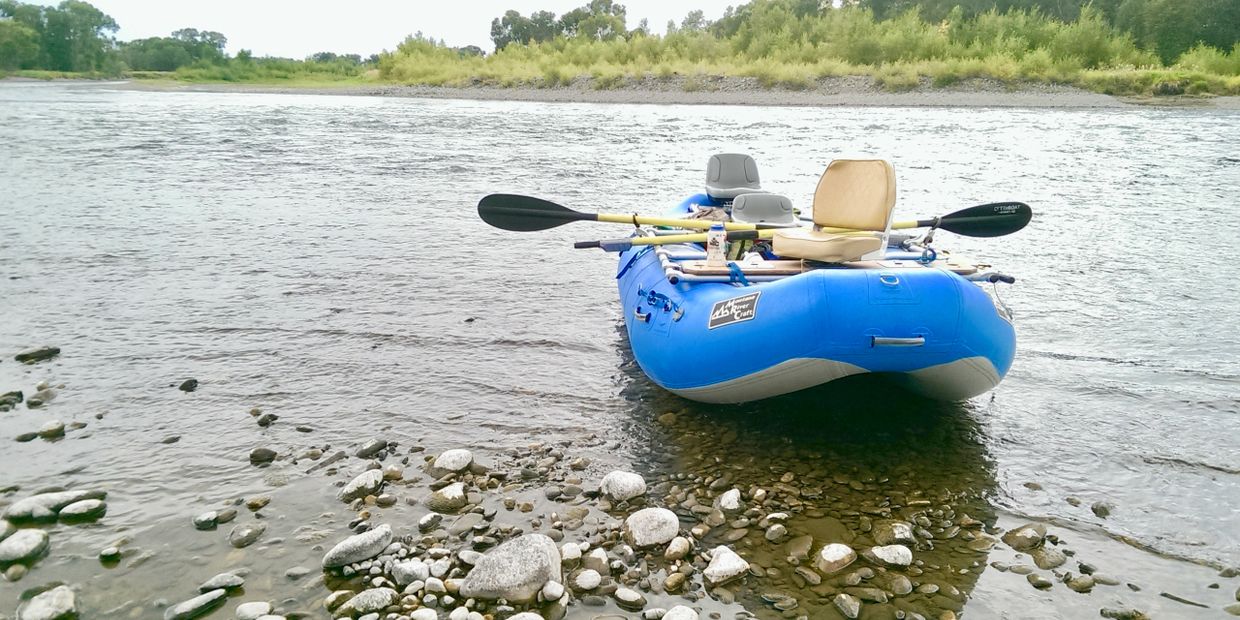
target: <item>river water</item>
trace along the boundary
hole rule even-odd
[[[257,470],[246,459],[251,448],[346,447],[378,435],[432,452],[465,446],[498,462],[506,451],[544,442],[592,460],[585,487],[616,467],[663,479],[729,469],[743,485],[771,486],[790,473],[825,492],[845,521],[883,497],[920,495],[1004,529],[1032,519],[1048,523],[1077,557],[1136,587],[1035,591],[1022,576],[986,566],[1016,560],[998,547],[937,575],[962,590],[964,617],[1097,617],[1099,607],[1129,606],[1159,617],[1218,617],[1239,584],[1216,573],[1240,560],[1240,318],[1229,259],[1217,256],[1222,233],[1240,227],[1240,112],[1157,108],[1097,109],[805,108],[556,104],[291,95],[132,92],[110,86],[0,83],[0,392],[63,384],[48,406],[0,413],[0,484],[7,504],[50,485],[108,490],[109,513],[95,525],[50,527],[51,552],[18,583],[0,583],[0,617],[16,608],[23,589],[55,581],[71,582],[90,617],[155,617],[158,600],[181,601],[214,572],[244,564],[253,571],[248,594],[308,610],[329,591],[281,576],[292,565],[316,566],[323,549],[306,528],[324,530],[322,545],[343,537],[351,513],[324,477],[288,463]],[[807,207],[820,171],[833,157],[882,156],[894,162],[899,186],[896,220],[930,216],[985,202],[1021,199],[1037,213],[1030,227],[1008,238],[968,239],[940,233],[939,244],[989,261],[1019,281],[1000,292],[1015,314],[1020,350],[1010,375],[995,392],[959,405],[928,403],[867,381],[753,405],[703,406],[669,396],[643,378],[626,347],[609,254],[571,249],[574,240],[621,236],[619,227],[582,222],[536,234],[489,229],[474,214],[479,197],[497,191],[537,195],[583,210],[658,213],[700,187],[710,153],[749,152],[759,163],[765,187]],[[271,494],[269,543],[257,553],[229,548],[225,535],[195,532],[188,519],[199,511],[257,493]],[[58,441],[13,442],[52,418],[87,424]],[[63,348],[56,360],[23,367],[12,355],[43,343]],[[114,568],[99,565],[97,552],[123,538],[135,554]],[[257,407],[282,419],[264,429],[248,413]],[[813,533],[815,519],[801,515],[788,529]],[[174,387],[189,376],[201,382],[193,394]],[[402,504],[390,512],[393,523],[414,513]],[[1099,501],[1111,507],[1105,519],[1090,509]],[[756,614],[770,609],[741,597]]]

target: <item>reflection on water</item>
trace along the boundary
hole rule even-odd
[[[706,547],[727,543],[760,570],[733,593],[764,617],[782,617],[788,606],[774,606],[787,597],[796,598],[796,614],[816,618],[842,617],[832,600],[841,592],[856,596],[866,609],[904,610],[936,619],[944,610],[959,612],[984,569],[993,540],[982,528],[996,519],[990,501],[998,486],[972,406],[923,400],[875,376],[860,376],[767,401],[724,407],[691,402],[661,390],[642,375],[626,343],[620,346],[624,365],[622,394],[629,403],[629,429],[642,465],[682,515],[702,520],[704,511],[693,505],[708,505],[727,489],[738,488],[749,502],[743,517],[712,528],[702,541]],[[910,524],[914,534],[912,567],[879,568],[861,559],[835,575],[821,576],[811,569],[814,555],[824,544],[838,542],[860,550],[891,541],[875,539],[892,521]],[[764,516],[786,512],[785,533],[772,542],[766,536]],[[806,535],[813,537],[810,559],[789,557],[791,541]],[[898,575],[907,576],[911,594],[900,585]],[[759,488],[767,494],[761,502],[751,500]]]

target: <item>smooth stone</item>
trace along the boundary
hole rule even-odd
[[[103,501],[96,499],[88,499],[72,503],[60,510],[59,515],[60,519],[67,522],[81,522],[97,520],[106,514],[107,506]]]
[[[507,620],[544,620],[543,616],[537,613],[528,611],[526,612],[522,612],[508,617]]]
[[[1091,505],[1091,511],[1099,518],[1105,518],[1109,517],[1113,509],[1113,505],[1107,502],[1099,501]]]
[[[625,521],[623,527],[625,539],[632,545],[639,548],[666,544],[679,534],[679,518],[671,511],[665,508],[652,507],[639,510],[628,517]]]
[[[1240,616],[1240,603],[1235,603],[1223,607],[1223,611],[1233,616]]]
[[[18,501],[7,508],[4,513],[4,518],[15,523],[26,521],[54,521],[57,513],[64,507],[77,502],[89,499],[106,500],[106,492],[100,491],[61,491],[36,495]]]
[[[673,572],[664,580],[664,589],[668,592],[678,592],[683,587],[687,577],[684,573],[678,572]]]
[[[787,533],[787,528],[782,524],[777,523],[768,527],[764,534],[765,539],[770,542],[776,542],[783,538]]]
[[[1150,620],[1146,614],[1138,610],[1123,608],[1103,608],[1098,612],[1101,617],[1113,620]]]
[[[49,543],[49,536],[45,531],[37,529],[22,529],[0,542],[0,564],[7,564],[20,562],[25,563],[35,559],[47,550]]]
[[[426,505],[432,510],[439,513],[451,513],[463,508],[468,502],[463,483],[456,482],[431,493],[426,500]]]
[[[662,617],[662,620],[699,620],[699,614],[694,610],[686,606],[678,605],[668,610]]]
[[[391,542],[393,535],[390,525],[383,524],[368,531],[350,537],[339,543],[326,553],[322,560],[322,568],[338,568],[355,562],[359,562],[379,555]]]
[[[336,615],[343,615],[364,614],[382,611],[388,607],[397,603],[400,599],[400,595],[392,588],[372,588],[360,592],[339,607]]]
[[[1032,573],[1026,576],[1028,581],[1035,588],[1044,590],[1052,587],[1054,583],[1041,574],[1036,573]]]
[[[1081,575],[1069,579],[1066,583],[1067,587],[1072,590],[1079,593],[1087,593],[1094,587],[1095,583],[1094,578],[1088,575]]]
[[[8,567],[3,573],[3,577],[10,582],[16,582],[21,580],[29,571],[28,567],[22,564],[15,564]]]
[[[323,605],[329,612],[333,612],[346,602],[353,597],[356,593],[350,590],[335,590],[324,599]]]
[[[839,543],[833,543],[824,546],[816,557],[814,565],[817,570],[825,575],[830,575],[852,564],[857,558],[856,552],[847,545]]]
[[[712,557],[710,563],[703,572],[704,576],[712,586],[719,585],[748,573],[750,567],[748,562],[742,558],[729,548],[721,545],[715,548],[711,553]]]
[[[68,620],[77,618],[78,613],[73,590],[66,586],[60,585],[34,597],[18,610],[17,620]]]
[[[259,465],[269,463],[275,460],[277,453],[273,450],[264,447],[260,447],[252,450],[249,455],[250,464]]]
[[[861,609],[861,602],[856,598],[848,594],[840,593],[834,597],[833,602],[835,606],[846,618],[855,619],[859,616]]]
[[[593,570],[602,574],[609,572],[606,552],[600,548],[594,548],[583,559],[582,564],[584,568]]]
[[[795,537],[788,541],[786,548],[788,556],[800,560],[807,559],[812,549],[814,538],[810,535],[803,535]]]
[[[234,527],[229,534],[229,543],[236,548],[244,548],[254,543],[264,533],[267,526],[262,522],[240,524]]]
[[[612,471],[605,476],[600,484],[600,491],[616,501],[625,501],[645,494],[647,489],[646,483],[643,477],[636,473],[621,471]]]
[[[557,601],[563,596],[565,589],[563,585],[557,581],[548,581],[541,590],[541,596],[544,601]]]
[[[285,573],[285,577],[291,580],[299,580],[312,572],[309,568],[299,566],[288,569]]]
[[[1029,553],[1037,566],[1044,570],[1050,570],[1062,566],[1067,560],[1065,554],[1057,549],[1046,547],[1042,547]]]
[[[388,441],[377,438],[369,441],[356,451],[355,456],[362,459],[372,459],[388,447]]]
[[[42,425],[36,432],[39,437],[46,439],[51,439],[63,437],[65,433],[65,424],[58,420],[50,420]]]
[[[192,392],[196,390],[199,384],[198,380],[191,378],[182,382],[178,387],[178,389],[184,392]]]
[[[223,603],[227,596],[226,591],[222,589],[217,589],[190,599],[168,608],[164,614],[164,620],[188,620],[199,617],[208,613]]]
[[[676,536],[670,541],[664,554],[664,558],[669,561],[676,561],[685,557],[691,551],[691,544],[687,538],[680,536]]]
[[[234,573],[222,573],[213,577],[199,586],[197,590],[201,593],[206,593],[218,589],[230,590],[242,587],[244,584],[244,578]]]
[[[411,613],[409,616],[410,620],[438,620],[438,615],[435,610],[427,608],[419,608]]]
[[[270,603],[258,601],[260,602],[246,602],[238,605],[235,611],[235,616],[236,620],[256,620],[263,616],[269,615],[273,609]]]
[[[473,455],[469,450],[461,449],[451,449],[443,452],[434,459],[429,468],[429,473],[437,478],[441,477],[450,473],[457,473],[469,468],[473,461]]]
[[[199,530],[210,530],[217,527],[218,512],[214,511],[209,511],[193,517],[192,522],[195,528]]]
[[[646,599],[643,595],[636,591],[626,587],[620,587],[612,594],[621,608],[631,611],[636,611],[642,609],[647,603]]]
[[[911,581],[906,576],[900,575],[895,575],[890,578],[889,583],[889,587],[895,596],[903,596],[912,592],[913,588]]]
[[[868,550],[869,555],[879,563],[891,567],[908,567],[912,562],[912,555],[911,550],[902,545],[874,546]]]
[[[114,546],[107,547],[100,551],[99,558],[102,562],[116,562],[120,560],[122,555],[120,549]]]
[[[573,586],[576,590],[583,591],[589,591],[598,587],[601,583],[601,577],[600,573],[592,569],[585,569],[576,575],[573,580]]]
[[[476,526],[482,523],[485,520],[482,514],[474,512],[470,512],[458,518],[447,528],[450,535],[456,536],[470,531]]]
[[[574,565],[580,561],[582,555],[580,546],[575,543],[564,543],[560,549],[561,561],[563,565],[569,566]]]
[[[429,566],[419,560],[410,561],[397,563],[393,565],[389,572],[398,586],[404,587],[416,581],[421,581],[425,582],[430,576],[430,571]]]
[[[561,562],[558,548],[553,540],[543,534],[525,534],[508,541],[485,553],[466,576],[459,593],[465,598],[505,599],[511,602],[523,603],[531,601],[547,581],[561,581]]]
[[[1006,532],[1001,538],[1005,544],[1017,551],[1027,551],[1032,549],[1041,545],[1046,535],[1046,531],[1045,526],[1039,523],[1030,523]]]
[[[342,488],[337,495],[337,499],[344,502],[350,502],[376,493],[383,483],[383,472],[379,469],[372,469],[364,472],[356,477]]]
[[[443,516],[437,513],[432,512],[425,515],[419,519],[417,526],[420,532],[426,532],[434,529],[442,522]]]

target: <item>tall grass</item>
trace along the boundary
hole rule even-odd
[[[403,83],[456,86],[477,85],[555,87],[582,78],[597,88],[615,88],[630,79],[681,79],[685,89],[699,90],[710,87],[709,77],[730,76],[751,77],[767,88],[804,89],[814,87],[819,79],[851,75],[870,76],[885,89],[906,90],[928,83],[941,87],[974,78],[1071,84],[1103,92],[1127,94],[1158,94],[1176,90],[1159,84],[1183,82],[1182,93],[1240,93],[1233,76],[1240,74],[1240,45],[1228,52],[1201,45],[1184,54],[1173,67],[1165,67],[1155,53],[1139,48],[1130,35],[1114,30],[1095,9],[1085,7],[1076,21],[1060,22],[1034,11],[985,12],[967,19],[956,9],[942,23],[927,23],[915,9],[884,21],[877,21],[869,10],[852,7],[826,10],[817,16],[798,18],[782,2],[752,2],[750,13],[730,37],[720,38],[707,31],[676,31],[661,37],[636,33],[607,40],[559,37],[545,43],[513,44],[488,57],[463,57],[452,49],[420,37],[406,39],[395,51],[380,56],[379,79]]]

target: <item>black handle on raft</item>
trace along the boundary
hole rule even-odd
[[[1014,284],[1016,280],[1015,277],[1007,275],[1001,274],[995,274],[989,276],[988,281],[992,283],[1001,282],[1008,284]]]
[[[593,241],[581,241],[575,242],[573,247],[577,249],[600,248],[600,241],[595,240]]]

